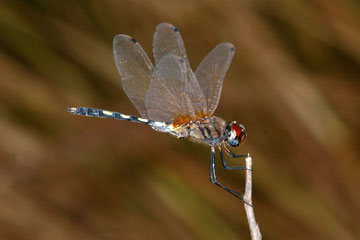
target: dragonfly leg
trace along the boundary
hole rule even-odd
[[[240,158],[244,157],[245,158],[249,156],[247,155],[238,155],[233,152],[230,150],[224,145],[223,147],[227,155],[232,158]]]
[[[244,166],[228,166],[225,159],[224,155],[221,148],[219,148],[219,152],[221,159],[223,167],[227,170],[250,170],[248,169]]]
[[[218,182],[216,174],[215,159],[215,150],[212,146],[211,151],[210,169],[210,181],[214,184],[220,187],[226,191],[242,201],[244,201],[243,198],[243,193],[233,190],[225,186],[219,182]]]

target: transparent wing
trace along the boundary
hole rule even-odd
[[[207,106],[207,113],[210,117],[213,114],[217,107],[220,97],[224,78],[233,58],[235,49],[231,43],[220,43],[204,58],[196,70],[195,75],[205,97]]]
[[[187,70],[185,62],[181,57],[174,55],[165,55],[158,63],[154,72],[150,86],[146,96],[146,107],[149,118],[156,121],[161,121],[168,122],[179,116],[187,116],[195,118],[195,114],[189,97],[189,82],[187,76]]]
[[[156,27],[153,40],[153,52],[155,60],[155,65],[157,65],[162,58],[167,55],[175,55],[180,57],[184,59],[187,68],[190,68],[189,62],[187,58],[185,47],[180,33],[176,27],[171,24],[167,23],[161,23]]]
[[[126,35],[120,34],[114,37],[113,43],[113,47],[115,62],[116,66],[121,78],[123,90],[136,108],[140,114],[141,117],[146,118],[148,117],[145,105],[145,100],[146,92],[148,91],[152,75],[154,69],[153,65],[151,61],[143,49],[138,42],[134,39]]]
[[[206,115],[207,111],[207,106],[206,99],[202,91],[197,79],[195,75],[190,68],[189,70],[188,68],[188,77],[189,81],[188,86],[188,95],[191,102],[193,111],[194,111],[196,116],[202,117]]]
[[[185,46],[180,33],[176,27],[171,24],[167,23],[162,23],[157,26],[154,34],[153,45],[153,50],[156,66],[157,66],[163,57],[169,55],[175,55],[180,57],[184,60],[187,71],[187,78],[189,82],[188,87],[189,87],[188,94],[193,106],[193,110],[197,113],[205,113],[207,108],[206,105],[206,100],[198,82],[193,72],[190,67],[186,52]]]

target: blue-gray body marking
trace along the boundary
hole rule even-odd
[[[162,132],[168,132],[172,134],[177,136],[177,134],[176,133],[172,131],[170,123],[162,122],[160,122],[139,117],[130,115],[123,114],[118,112],[110,111],[101,109],[97,109],[88,107],[77,107],[75,108],[67,108],[67,112],[73,113],[75,115],[94,117],[107,118],[120,120],[124,120],[132,122],[146,124],[152,127],[154,130]]]

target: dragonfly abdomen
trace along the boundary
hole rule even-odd
[[[117,112],[105,110],[86,107],[76,107],[72,108],[67,108],[67,111],[74,114],[75,115],[79,115],[91,117],[107,118],[120,120],[124,120],[132,122],[140,123],[149,125],[154,129],[161,132],[170,132],[169,127],[168,129],[168,124],[164,122],[155,121],[131,115],[128,115]]]
[[[92,108],[86,107],[77,107],[75,108],[68,108],[67,111],[72,113],[75,115],[79,115],[93,117],[108,118],[121,120],[125,120],[133,122],[143,123],[146,124],[150,124],[152,121],[148,119],[138,117],[124,114],[117,112],[110,111],[106,110]]]

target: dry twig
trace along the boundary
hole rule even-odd
[[[245,193],[243,198],[244,200],[244,204],[248,222],[250,230],[251,240],[261,240],[262,238],[259,227],[255,219],[252,200],[252,158],[248,153],[248,157],[245,160],[246,164],[246,168],[249,170],[246,170],[246,180]]]

